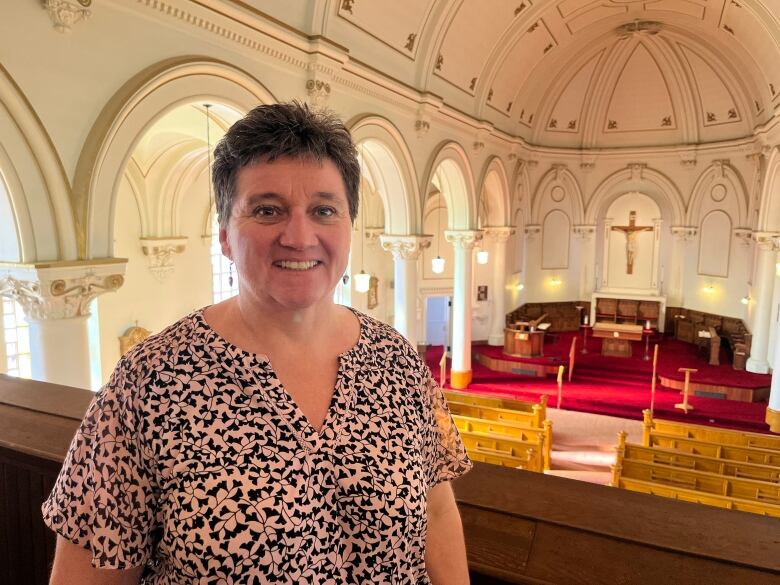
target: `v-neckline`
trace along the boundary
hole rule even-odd
[[[263,390],[269,398],[269,403],[307,451],[319,448],[321,442],[329,431],[335,436],[339,434],[339,420],[337,415],[340,410],[347,412],[355,391],[352,385],[345,383],[345,367],[352,366],[356,371],[362,362],[359,358],[364,351],[367,341],[367,325],[362,314],[351,307],[347,307],[357,319],[359,324],[359,334],[356,343],[351,347],[337,356],[339,363],[331,399],[322,424],[317,430],[313,425],[281,381],[268,356],[264,354],[252,353],[237,346],[226,339],[210,326],[203,314],[207,306],[194,313],[197,319],[207,330],[212,338],[225,348],[229,358],[241,358],[236,361],[255,383],[255,391]],[[260,384],[257,377],[261,370],[266,376],[266,384]]]

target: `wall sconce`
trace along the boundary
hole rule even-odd
[[[518,292],[523,290],[524,288],[524,284],[520,283],[521,284],[517,284],[515,288]]]
[[[556,286],[556,287],[561,285],[562,283],[561,277],[555,276],[553,277],[552,277],[550,281],[551,285]]]
[[[707,284],[707,285],[703,287],[702,291],[707,294],[712,294],[716,291],[715,290],[714,286],[711,284]]]
[[[746,295],[741,299],[741,303],[744,305],[748,305],[751,299],[752,298],[748,295]]]

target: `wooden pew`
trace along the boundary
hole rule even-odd
[[[631,457],[632,449],[625,442],[625,434],[620,432],[616,463],[612,468],[612,486],[681,499],[691,500],[707,504],[780,517],[780,483],[721,475],[717,473],[684,468]]]
[[[524,411],[508,408],[466,403],[450,400],[448,404],[451,413],[478,418],[483,418],[487,420],[504,421],[511,421],[541,429],[545,419],[541,416],[542,410],[541,405],[534,405],[531,412]]]
[[[780,436],[757,433],[753,433],[678,422],[653,419],[649,410],[644,410],[643,433],[643,445],[649,446],[649,433],[651,429],[661,433],[726,445],[740,446],[780,451]]]
[[[707,493],[682,487],[675,487],[651,481],[639,480],[621,475],[616,486],[627,490],[689,502],[745,512],[780,518],[780,506],[767,503],[762,503],[755,501]]]
[[[542,395],[538,403],[485,394],[480,394],[450,390],[445,390],[444,394],[448,401],[457,402],[463,404],[501,408],[526,412],[539,412],[540,420],[546,420],[546,411],[548,399],[548,395]]]
[[[539,441],[540,428],[508,421],[497,421],[458,415],[452,415],[456,425],[460,432],[480,432],[488,435],[493,434],[512,437],[525,441],[539,444],[539,448],[543,454],[543,466],[545,470],[550,469],[550,465],[552,434],[552,422],[548,420],[543,421],[542,440]]]
[[[683,452],[676,450],[654,447],[647,447],[636,444],[624,444],[624,456],[630,459],[644,461],[654,464],[713,473],[726,476],[780,483],[780,466],[776,466],[732,460]]]
[[[544,450],[544,434],[540,431],[535,441],[524,441],[510,436],[493,433],[470,432],[461,430],[460,434],[469,455],[473,460],[503,465],[501,466],[520,468],[530,471],[543,472],[544,468],[543,454]]]
[[[744,447],[691,439],[678,435],[650,431],[649,442],[644,446],[658,447],[733,461],[739,461],[780,467],[780,453],[774,450]]]

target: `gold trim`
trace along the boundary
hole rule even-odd
[[[469,384],[472,380],[472,371],[458,372],[453,370],[450,374],[450,384],[452,388],[459,389],[463,389],[467,388]]]
[[[770,431],[774,433],[780,433],[780,412],[767,407],[765,421],[770,427]]]

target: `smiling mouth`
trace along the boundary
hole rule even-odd
[[[321,262],[317,260],[313,260],[309,261],[279,261],[273,262],[273,265],[286,270],[303,271],[309,270],[321,264]]]

